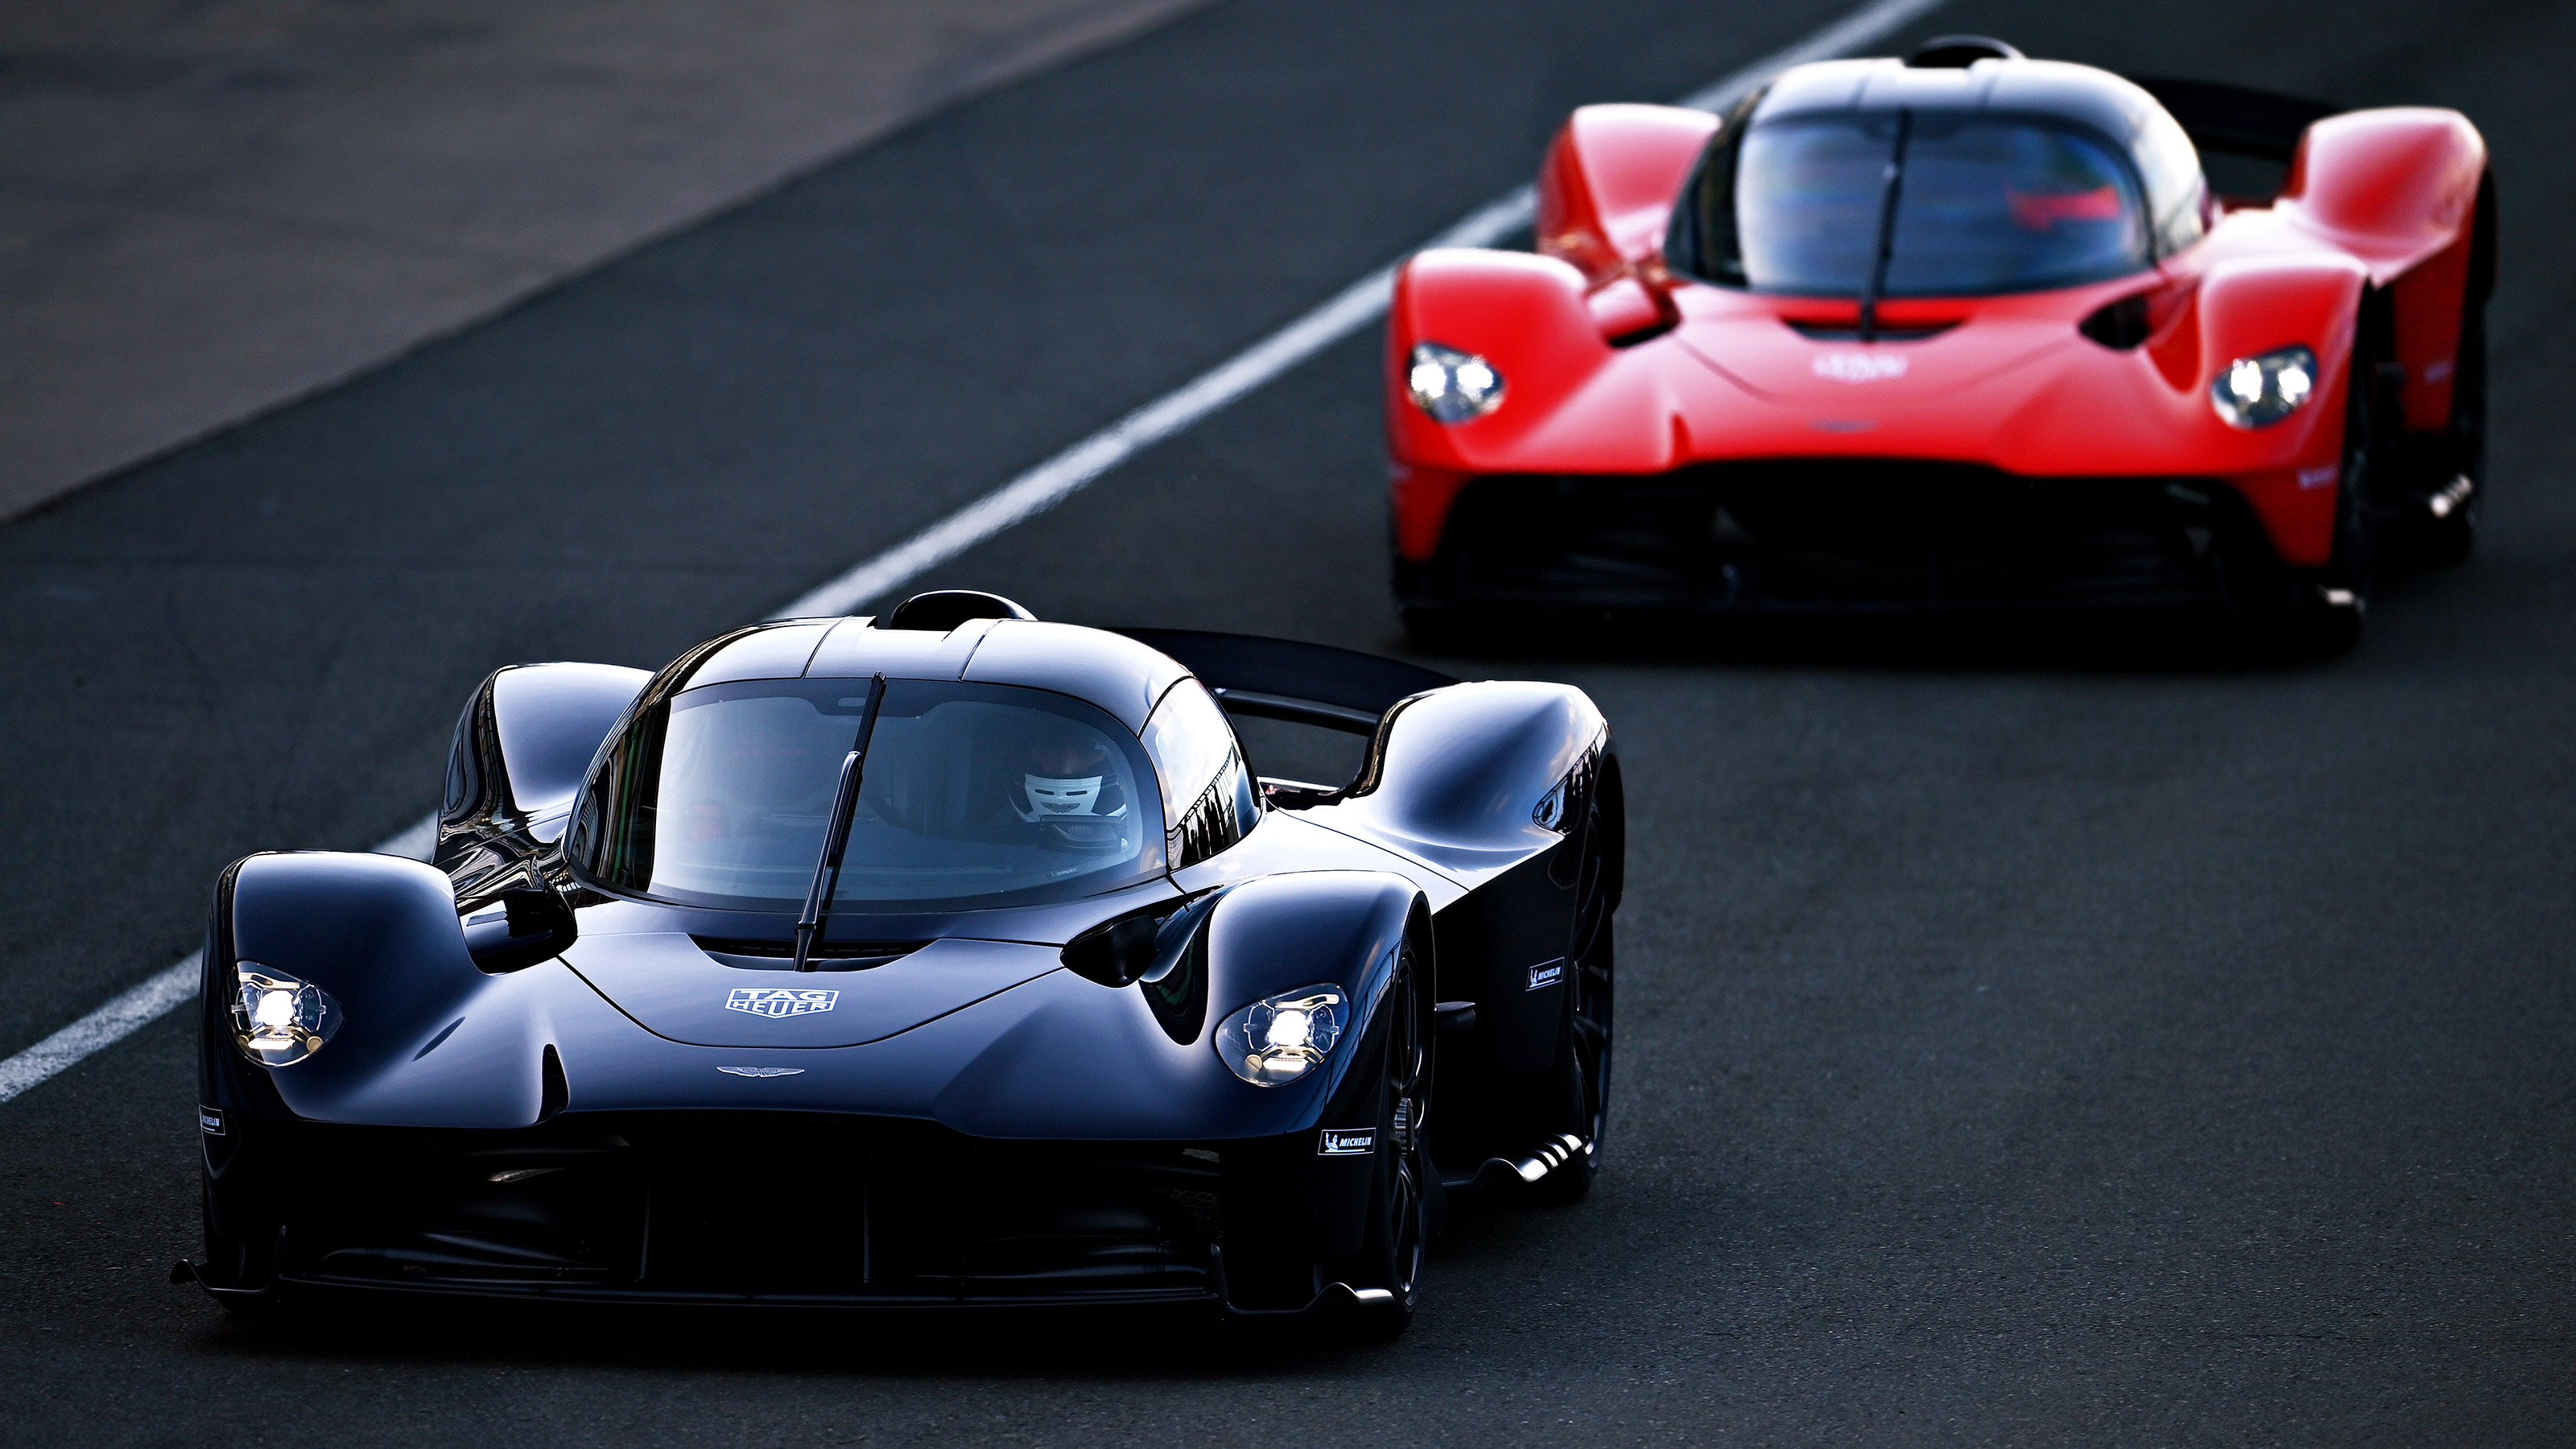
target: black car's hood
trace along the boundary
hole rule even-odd
[[[744,969],[713,958],[687,933],[649,932],[585,937],[564,955],[566,963],[620,1010],[657,1036],[690,1045],[762,1048],[821,1048],[851,1046],[884,1039],[1062,967],[1059,949],[1050,945],[966,939],[939,940],[871,969],[799,972],[788,969]]]

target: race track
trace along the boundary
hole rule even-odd
[[[2564,142],[2576,6],[2190,1],[2147,9],[1955,0],[1875,49],[1960,30],[2137,73],[2228,79],[2345,103],[2454,105],[2486,131],[2503,201],[2492,502],[2480,555],[2459,569],[2392,577],[2352,658],[2296,668],[2021,629],[1855,631],[1435,662],[1454,671],[1578,682],[1611,716],[1632,787],[1616,1099],[1602,1187],[1579,1208],[1468,1210],[1437,1245],[1422,1318],[1396,1346],[1354,1351],[1124,1320],[942,1325],[490,1313],[257,1328],[163,1279],[198,1244],[190,1021],[173,1014],[0,1106],[0,1442],[371,1444],[2567,1443],[2576,1420],[2576,572],[2576,452],[2552,430],[2576,378],[2576,154]],[[949,111],[458,335],[0,529],[12,687],[0,700],[0,1056],[17,1052],[193,948],[215,871],[253,848],[368,846],[431,807],[455,709],[492,666],[560,657],[643,665],[794,598],[1236,352],[1521,181],[1572,104],[1677,98],[1832,21],[1844,2],[1226,0],[1150,35]],[[1373,328],[924,578],[1007,593],[1055,620],[1252,630],[1391,653]]]

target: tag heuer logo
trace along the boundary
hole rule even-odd
[[[838,991],[824,989],[761,988],[735,988],[729,994],[725,1009],[776,1018],[830,1011],[834,1009]]]
[[[1558,984],[1563,978],[1566,963],[1562,957],[1533,966],[1529,969],[1528,990],[1536,990]]]
[[[1374,1130],[1347,1130],[1325,1129],[1320,1134],[1319,1155],[1335,1156],[1367,1154],[1374,1149]]]

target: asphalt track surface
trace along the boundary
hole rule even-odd
[[[1583,640],[1456,668],[1579,682],[1618,729],[1633,795],[1616,1108],[1603,1186],[1580,1208],[1466,1211],[1438,1245],[1423,1317],[1396,1346],[1353,1351],[1134,1320],[940,1325],[498,1313],[239,1326],[162,1274],[196,1239],[188,1025],[173,1015],[0,1108],[0,1439],[11,1442],[1384,1443],[1626,1442],[2566,1443],[2576,1432],[2570,724],[2576,724],[2576,522],[2559,401],[2576,382],[2563,57],[2576,51],[2569,8],[2175,3],[2141,14],[1961,0],[1913,28],[2004,34],[2035,53],[2265,85],[2350,104],[2433,102],[2467,110],[2494,145],[2506,226],[2495,313],[2496,491],[2480,556],[2460,569],[2392,578],[2354,657],[2296,668],[2040,628],[1862,630],[1602,649]],[[1819,26],[1840,7],[1601,0],[1581,6],[1230,0],[1125,46],[946,113],[473,330],[0,531],[12,689],[0,699],[0,1053],[15,1052],[193,946],[212,873],[247,849],[380,840],[428,808],[454,709],[493,665],[565,656],[642,664],[778,604],[1195,374],[1517,181],[1570,104],[1677,96]],[[1254,630],[1399,651],[1385,598],[1374,337],[1355,338],[928,579],[1006,591],[1050,618]]]

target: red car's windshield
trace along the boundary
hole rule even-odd
[[[1700,179],[1698,273],[1765,292],[1854,297],[1868,289],[1884,227],[1888,253],[1882,296],[1962,296],[2048,289],[2125,275],[2151,265],[2150,232],[2133,174],[2110,148],[2078,131],[2043,122],[1918,111],[1787,119],[1757,125],[1744,135],[1729,166],[1712,166]]]

